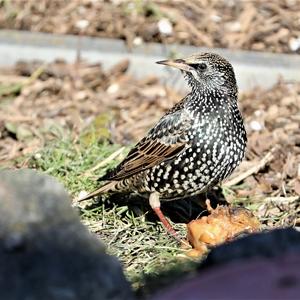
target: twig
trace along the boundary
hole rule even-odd
[[[261,169],[267,165],[274,157],[273,153],[275,149],[276,148],[272,148],[270,152],[269,152],[254,166],[249,169],[243,173],[240,174],[234,178],[223,183],[222,186],[227,187],[229,187],[237,184],[241,181],[250,176],[253,174],[255,174]]]
[[[45,70],[46,64],[44,63],[35,70],[34,71],[28,79],[26,79],[23,83],[23,85],[28,85],[32,83],[39,78],[39,77]]]
[[[263,202],[268,202],[266,203],[274,202],[282,204],[294,202],[294,201],[299,200],[300,202],[300,196],[295,196],[285,197],[279,196],[277,197],[268,197],[263,200]]]
[[[44,66],[46,65],[41,65],[43,66],[38,67],[31,75],[28,79],[28,77],[16,77],[15,75],[14,79],[16,80],[15,82],[11,81],[10,85],[9,85],[5,88],[0,91],[0,96],[8,95],[11,94],[15,94],[21,91],[21,89],[25,86],[29,85],[35,81],[44,71]],[[3,80],[3,76],[0,76],[0,80]]]
[[[39,77],[44,71],[46,67],[46,64],[42,64],[42,65],[35,69],[30,76],[30,77],[25,76],[9,75],[0,75],[0,82],[5,82],[6,84],[15,83],[19,83],[23,85],[28,85],[35,81],[35,80],[39,78]]]
[[[8,122],[31,122],[33,121],[33,117],[31,116],[26,116],[18,114],[14,115],[5,114],[0,113],[0,120],[2,120]]]
[[[92,172],[93,172],[102,167],[106,165],[122,153],[125,148],[126,147],[121,147],[121,148],[114,152],[108,157],[90,169],[89,169],[83,173],[83,176],[88,177],[90,177]]]
[[[22,83],[26,81],[29,78],[25,76],[11,75],[0,75],[0,82],[4,82],[5,84],[9,84]]]

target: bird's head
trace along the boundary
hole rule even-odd
[[[186,58],[181,59],[167,60],[157,62],[157,63],[177,68],[183,72],[186,79],[189,85],[194,89],[202,90],[203,92],[207,92],[211,91],[216,90],[222,91],[226,93],[232,93],[237,94],[237,86],[234,71],[232,65],[225,59],[219,55],[214,53],[204,53],[192,55]]]

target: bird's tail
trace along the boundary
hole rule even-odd
[[[80,197],[77,199],[74,200],[77,202],[79,202],[90,199],[98,195],[109,192],[113,192],[117,183],[117,181],[113,181],[106,183],[106,184],[92,192],[82,197]]]

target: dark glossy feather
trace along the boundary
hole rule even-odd
[[[192,120],[189,115],[184,115],[181,110],[186,98],[186,97],[176,105],[161,118],[157,125],[150,130],[147,136],[140,141],[129,153],[125,159],[115,168],[99,179],[100,180],[120,180],[136,174],[170,159],[179,154],[184,149],[186,140],[186,133],[192,125]]]

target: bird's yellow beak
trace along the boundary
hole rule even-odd
[[[157,64],[161,64],[177,68],[178,69],[188,72],[190,72],[193,68],[183,59],[176,59],[174,60],[165,60],[156,62]]]

